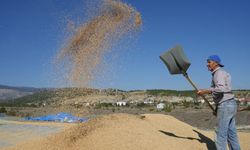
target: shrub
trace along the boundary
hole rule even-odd
[[[105,107],[105,108],[112,107],[113,107],[113,104],[111,103],[98,103],[95,105],[95,109],[99,109]]]
[[[99,105],[102,107],[112,107],[114,105],[111,103],[100,103]]]
[[[155,110],[154,108],[150,108],[149,111],[151,112]]]
[[[167,103],[164,108],[163,111],[167,112],[171,112],[173,108],[173,105],[171,103]]]
[[[142,102],[140,103],[139,104],[138,102],[137,107],[141,107],[139,108],[144,107],[149,107],[149,105],[147,105]]]
[[[185,100],[183,101],[182,102],[182,103],[185,109],[186,108],[187,108],[191,106],[191,102],[189,102]]]
[[[7,111],[5,107],[1,107],[0,109],[0,113],[6,113]]]
[[[101,107],[101,105],[97,104],[94,106],[94,109],[100,109]]]
[[[10,116],[16,116],[17,114],[17,112],[12,110],[10,112],[9,110],[6,114]]]

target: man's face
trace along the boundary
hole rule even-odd
[[[218,64],[216,62],[209,60],[207,62],[207,66],[208,70],[212,72],[214,70],[218,67]]]

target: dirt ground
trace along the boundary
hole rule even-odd
[[[184,122],[192,126],[196,127],[200,129],[207,130],[214,130],[214,128],[216,124],[216,118],[212,113],[210,109],[201,109],[197,110],[189,108],[190,109],[177,109],[167,114],[173,116],[179,120]],[[250,132],[250,113],[249,111],[246,111],[242,112],[238,112],[236,116],[236,121],[237,129],[239,129],[245,132]]]
[[[183,150],[191,150],[195,149],[197,150],[214,149],[214,133],[211,131],[200,130],[185,123],[169,115],[157,114],[131,115],[127,114],[113,114],[98,117],[90,120],[86,123],[76,124],[72,127],[66,129],[65,131],[48,136],[50,137],[31,140],[21,144],[19,144],[14,147],[8,148],[8,150],[18,150],[22,149],[29,150],[42,150],[46,149],[53,150],[61,149],[66,150],[84,150],[82,149],[91,150],[153,150],[170,150],[174,149]],[[249,144],[250,140],[250,133],[239,132],[240,143],[243,150],[250,150]]]

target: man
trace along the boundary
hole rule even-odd
[[[212,72],[212,81],[211,88],[202,90],[199,90],[197,93],[198,95],[211,94],[216,105],[216,112],[217,118],[216,131],[215,129],[216,134],[215,143],[217,150],[226,150],[227,143],[228,141],[228,146],[230,150],[240,150],[240,147],[238,139],[237,132],[235,124],[235,117],[237,110],[237,105],[236,101],[232,92],[231,82],[231,78],[230,74],[223,70],[224,65],[222,65],[220,57],[217,55],[210,55],[207,60],[207,64],[208,70]]]

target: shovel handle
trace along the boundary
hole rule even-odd
[[[185,72],[183,72],[183,75],[189,82],[193,87],[195,90],[196,91],[198,91],[198,89],[191,79],[189,77],[187,73]],[[212,110],[214,114],[215,113],[216,113],[214,108],[213,107],[209,102],[207,98],[203,95],[201,95],[201,96]]]

